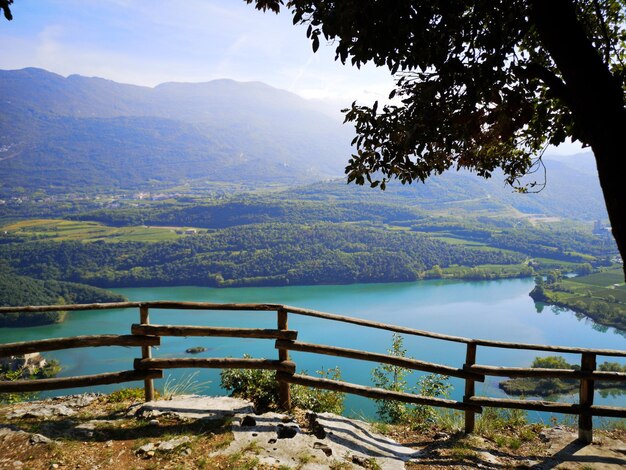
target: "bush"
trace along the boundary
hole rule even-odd
[[[231,392],[231,396],[252,400],[258,410],[279,409],[278,384],[273,371],[266,370],[240,369],[225,369],[220,374],[222,388]],[[310,410],[316,412],[329,412],[341,414],[344,408],[345,393],[312,388],[296,385],[291,386],[292,403],[294,407]],[[339,367],[316,371],[319,377],[340,380],[341,374]],[[244,358],[249,358],[249,355],[244,355]]]

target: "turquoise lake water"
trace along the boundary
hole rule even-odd
[[[423,281],[411,283],[367,284],[340,286],[307,286],[222,289],[188,287],[114,289],[132,300],[150,301],[155,300],[222,302],[279,303],[357,317],[441,333],[483,339],[580,347],[626,349],[625,332],[596,325],[590,320],[578,318],[572,311],[538,307],[528,295],[533,286],[532,278],[489,281]],[[139,323],[138,309],[71,312],[63,324],[31,328],[0,330],[0,343],[89,334],[128,334],[132,323]],[[385,353],[391,343],[391,332],[290,314],[288,327],[299,331],[298,341],[309,342]],[[166,337],[153,353],[154,357],[192,357],[184,352],[189,347],[202,346],[208,349],[196,357],[241,357],[245,352],[255,357],[277,358],[273,340],[210,338],[188,338]],[[132,369],[133,358],[140,356],[140,348],[105,347],[78,349],[45,353],[46,357],[58,359],[63,367],[61,377]],[[152,309],[150,315],[151,323],[276,328],[276,312],[217,312]],[[343,380],[366,385],[371,385],[371,370],[377,364],[298,352],[291,354],[299,369],[311,373],[322,368],[340,366]],[[464,362],[465,345],[405,335],[404,343],[410,357],[460,368]],[[521,351],[478,347],[477,362],[481,364],[509,366],[528,366],[537,355],[548,355],[533,351]],[[372,401],[348,395],[345,412],[353,416],[373,417],[376,411]],[[226,394],[219,386],[219,370],[202,370],[195,379],[208,382],[202,393]],[[477,394],[489,396],[506,396],[497,386],[500,379],[493,377],[476,385]],[[604,396],[596,391],[596,403],[626,407],[626,395]],[[177,382],[194,371],[188,370],[172,370],[164,373]],[[453,379],[453,399],[462,397],[462,381]],[[569,362],[578,363],[579,355],[563,355]],[[101,391],[111,391],[123,385],[97,387]],[[598,362],[616,359],[598,356]],[[163,380],[157,380],[155,385],[162,388]],[[534,419],[546,419],[545,415],[535,415]],[[577,396],[563,398],[575,402]],[[72,390],[54,394],[79,392]]]

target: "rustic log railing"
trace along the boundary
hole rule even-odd
[[[598,371],[596,367],[596,356],[626,357],[626,350],[595,349],[506,342],[465,338],[278,304],[226,304],[160,301],[17,307],[0,307],[0,313],[139,308],[140,323],[131,325],[131,335],[97,335],[0,344],[0,357],[72,348],[114,346],[141,346],[141,357],[133,360],[133,370],[86,376],[0,382],[0,392],[26,392],[79,387],[144,380],[145,400],[150,401],[154,399],[153,379],[162,377],[164,369],[177,368],[262,369],[275,371],[281,407],[291,409],[290,383],[353,394],[376,399],[388,399],[417,404],[455,409],[464,412],[466,433],[474,432],[476,413],[481,413],[483,407],[495,407],[564,413],[579,415],[579,440],[588,443],[592,441],[593,416],[626,418],[626,407],[614,407],[593,405],[594,383],[598,381],[626,381],[626,373]],[[412,359],[365,351],[297,341],[298,332],[288,328],[288,314],[306,316],[462,344],[466,345],[465,363],[459,368]],[[409,393],[397,392],[325,378],[318,378],[296,373],[296,364],[289,359],[289,350],[389,364],[405,368],[460,378],[465,381],[464,395],[461,401],[423,396]],[[196,336],[273,339],[278,353],[278,359],[256,358],[153,358],[151,347],[160,345],[163,336]],[[484,381],[486,376],[492,376],[576,379],[580,381],[578,404],[531,400],[492,398],[475,395],[475,383]],[[277,329],[268,329],[150,324],[149,315],[150,309],[178,309],[234,311],[274,311],[277,315]],[[478,346],[483,347],[581,354],[580,370],[503,367],[475,364]]]

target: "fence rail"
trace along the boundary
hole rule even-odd
[[[597,416],[626,418],[626,407],[594,406],[594,382],[599,381],[626,382],[626,373],[598,371],[596,361],[597,356],[626,357],[626,350],[583,348],[519,343],[474,339],[437,333],[362,319],[278,304],[230,304],[159,301],[155,302],[129,302],[17,307],[0,307],[0,313],[19,312],[71,311],[128,308],[139,308],[140,323],[131,325],[131,335],[94,335],[0,344],[0,357],[72,348],[115,346],[141,346],[141,357],[134,359],[133,370],[86,376],[0,382],[0,393],[42,391],[144,380],[145,400],[154,400],[154,378],[161,378],[164,369],[177,368],[263,369],[276,371],[280,405],[287,410],[291,408],[290,383],[359,395],[375,399],[388,399],[417,404],[448,408],[464,411],[466,433],[474,432],[475,415],[482,412],[482,407],[495,407],[554,412],[579,415],[579,439],[588,443],[592,441],[592,417]],[[288,314],[306,316],[462,344],[466,346],[465,362],[459,367],[455,367],[372,352],[297,341],[298,331],[288,329]],[[296,351],[389,364],[409,369],[461,378],[465,382],[463,399],[458,401],[387,390],[323,378],[318,378],[296,373],[296,364],[290,360],[289,351]],[[258,358],[153,358],[151,347],[161,345],[161,336],[199,336],[268,339],[274,339],[278,359]],[[575,379],[580,382],[578,404],[484,397],[475,395],[475,383],[484,381],[486,376]],[[150,309],[175,309],[229,311],[274,311],[277,315],[277,329],[233,328],[205,326],[169,325],[150,324],[149,315]],[[476,364],[477,347],[498,348],[581,354],[580,370],[507,367]]]

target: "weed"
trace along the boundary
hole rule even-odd
[[[164,399],[171,400],[174,396],[198,394],[203,391],[210,382],[207,381],[201,382],[195,379],[200,372],[196,371],[192,373],[181,377],[177,383],[177,378],[173,378],[170,374],[166,379],[163,388],[162,395]]]
[[[241,453],[246,453],[250,452],[258,455],[263,449],[260,445],[258,441],[254,440],[252,440],[248,445],[241,449]]]
[[[382,470],[382,468],[378,462],[375,458],[371,457],[372,458],[368,458],[365,462],[365,468],[369,470]]]
[[[144,397],[144,390],[141,388],[125,388],[118,390],[111,393],[107,396],[107,403],[118,403],[130,401],[134,402],[138,401],[142,401]]]
[[[329,470],[349,470],[353,467],[348,463],[335,460],[329,464]]]
[[[458,460],[470,460],[478,458],[478,453],[473,449],[470,443],[466,441],[460,440],[451,448],[451,457]]]
[[[526,412],[523,410],[511,409],[513,410],[506,410],[487,407],[483,409],[483,411],[476,423],[476,432],[490,437],[505,428],[518,428],[526,424]]]
[[[259,465],[259,460],[256,456],[251,458],[245,456],[240,452],[230,455],[227,461],[229,466],[227,468],[234,470],[251,470]]]
[[[374,430],[380,434],[384,435],[388,435],[391,431],[389,424],[381,421],[376,421],[378,422],[373,422],[371,425]]]
[[[626,431],[626,419],[614,419],[604,418],[600,420],[600,427],[601,429],[617,431]]]
[[[301,465],[305,465],[315,459],[315,457],[309,454],[301,454],[298,456],[298,460],[300,464]]]
[[[454,432],[462,430],[464,426],[464,416],[462,412],[454,410],[438,410],[435,416],[435,421],[438,426],[443,429],[452,432]]]

